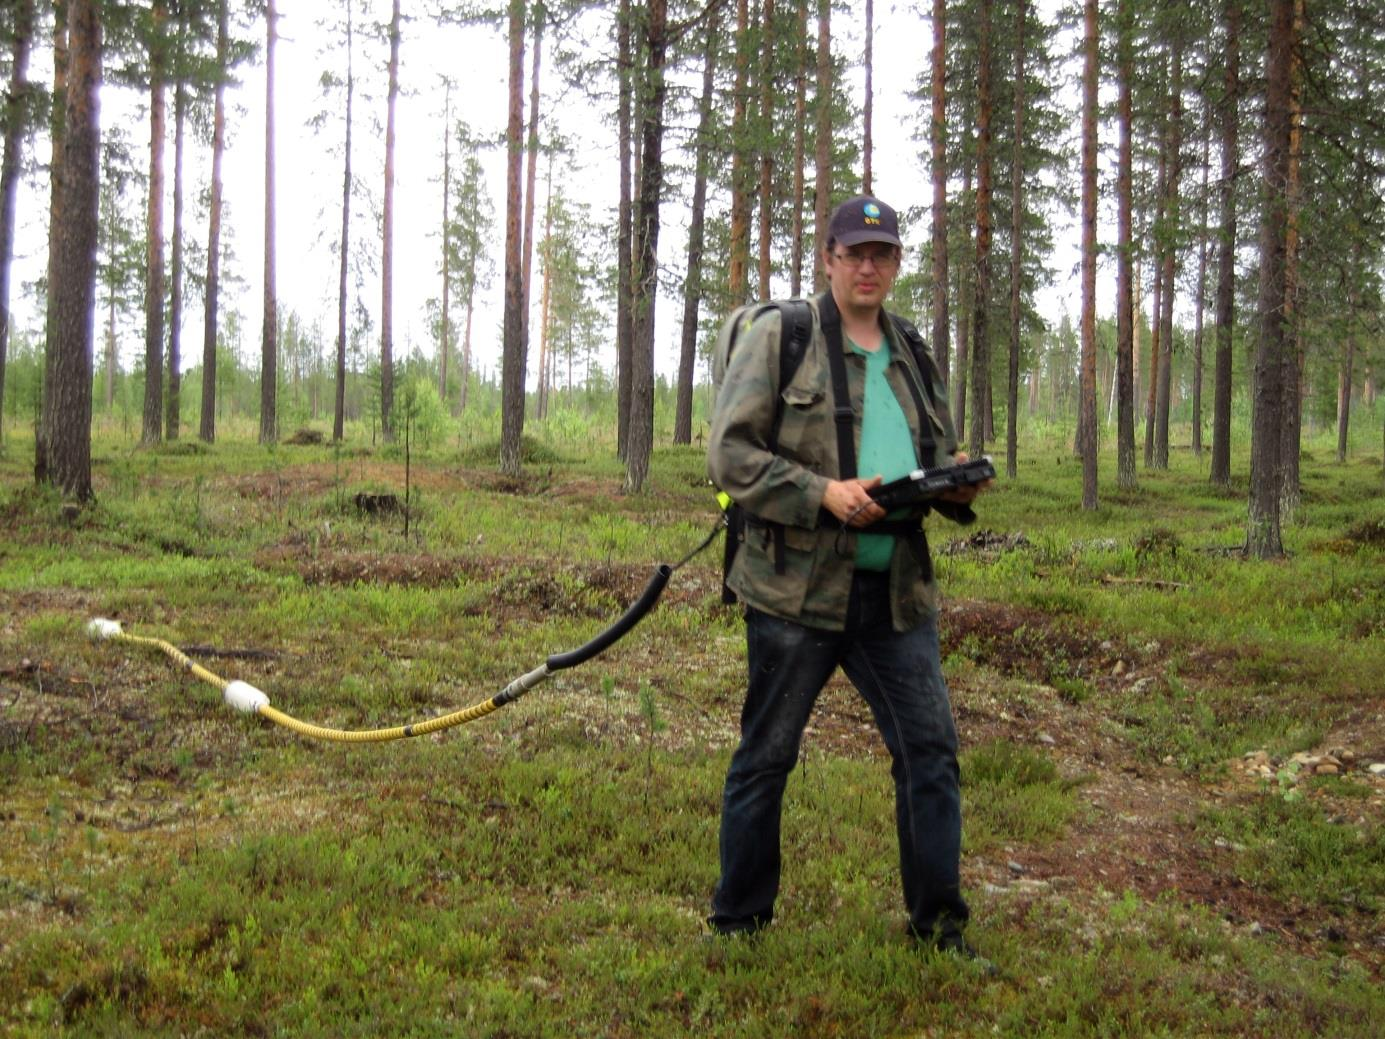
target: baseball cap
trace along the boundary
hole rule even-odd
[[[829,224],[829,239],[847,247],[869,242],[882,242],[903,248],[899,237],[897,215],[892,208],[878,199],[868,196],[858,196],[840,204],[833,212]]]

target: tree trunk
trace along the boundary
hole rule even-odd
[[[1219,186],[1219,239],[1215,321],[1216,348],[1213,413],[1213,438],[1209,479],[1215,486],[1230,486],[1230,446],[1232,391],[1232,342],[1235,311],[1235,256],[1236,234],[1235,182],[1239,160],[1237,138],[1238,129],[1240,0],[1225,0],[1224,15],[1226,37],[1223,109],[1221,113],[1221,174]]]
[[[524,0],[509,0],[509,91],[507,133],[507,179],[505,251],[500,468],[505,475],[518,476],[522,469],[522,436],[524,423],[527,345],[524,340],[521,234],[522,192],[521,173],[525,14]]]
[[[344,438],[346,366],[346,356],[348,329],[347,318],[350,226],[352,135],[352,111],[354,96],[354,37],[352,17],[352,6],[349,2],[346,6],[347,59],[343,177],[337,310],[338,324],[335,375],[333,442],[340,443]]]
[[[797,299],[802,294],[805,185],[806,90],[807,66],[809,55],[807,28],[808,0],[798,0],[797,14],[798,32],[796,39],[795,79],[793,185],[793,206],[791,222],[791,295]]]
[[[174,113],[175,130],[174,143],[173,222],[171,252],[171,290],[168,357],[167,361],[168,383],[165,419],[165,438],[170,441],[178,439],[180,431],[181,350],[181,330],[183,307],[183,249],[182,245],[183,211],[183,175],[184,133],[188,101],[185,77],[180,73],[175,86]],[[180,41],[184,31],[181,23],[179,29]]]
[[[450,352],[450,297],[451,281],[450,258],[451,252],[448,229],[450,218],[451,191],[450,142],[451,138],[450,115],[450,101],[451,79],[444,78],[444,115],[442,123],[442,134],[444,141],[444,153],[441,228],[441,265],[439,371],[439,399],[445,405],[447,398],[447,381]]]
[[[10,283],[18,186],[20,181],[22,148],[25,137],[25,109],[30,90],[26,77],[34,27],[34,0],[15,0],[12,29],[10,78],[2,115],[4,128],[3,157],[0,161],[0,445],[4,445],[4,389],[10,318]]]
[[[545,8],[541,0],[535,5],[533,13],[534,21],[533,32],[534,44],[531,67],[529,120],[527,130],[527,163],[524,199],[524,225],[522,235],[521,253],[523,262],[521,304],[522,341],[527,345],[530,341],[529,318],[531,291],[537,164],[539,145],[538,127],[539,123],[540,77]]]
[[[1347,460],[1351,398],[1354,376],[1353,372],[1356,348],[1355,319],[1349,319],[1343,354],[1339,371],[1337,394],[1337,413],[1336,417],[1337,437],[1336,459],[1338,463],[1343,463]],[[1353,313],[1356,304],[1354,299],[1348,309]]]
[[[149,176],[146,234],[145,327],[145,386],[141,443],[147,445],[161,442],[163,429],[162,383],[165,327],[165,278],[163,236],[164,183],[164,144],[166,135],[164,26],[166,19],[166,9],[162,0],[156,0],[151,11],[152,26],[150,37],[150,131]]]
[[[749,175],[747,171],[750,134],[747,124],[748,86],[750,58],[749,27],[749,10],[747,0],[737,0],[736,59],[732,103],[731,144],[731,201],[729,257],[729,291],[733,308],[748,300],[750,194]]]
[[[759,241],[759,300],[769,300],[772,294],[771,273],[773,196],[772,191],[774,171],[775,137],[773,132],[774,98],[774,49],[777,41],[774,32],[775,0],[763,0],[762,21],[762,45],[760,114]]]
[[[201,407],[199,438],[209,444],[215,441],[216,404],[217,333],[218,327],[221,222],[223,203],[222,166],[225,144],[225,85],[229,70],[228,0],[219,0],[216,61],[217,75],[214,97],[211,176],[208,227],[207,270],[204,300],[204,323]]]
[[[41,417],[52,413],[58,351],[48,346],[57,342],[58,313],[55,306],[54,292],[62,280],[60,237],[51,233],[51,229],[63,227],[63,204],[65,196],[62,164],[65,147],[67,74],[70,60],[67,13],[64,7],[55,4],[53,36],[53,56],[54,75],[50,119],[50,179],[49,250],[47,264],[47,283],[49,288],[45,318],[45,342],[44,375],[41,393],[40,417],[35,442],[35,477],[38,484],[51,480],[47,454],[46,428]]]
[[[1296,44],[1291,53],[1290,88],[1290,136],[1286,196],[1284,320],[1288,345],[1284,355],[1283,392],[1279,470],[1281,522],[1293,522],[1301,499],[1300,468],[1304,356],[1302,346],[1302,323],[1299,308],[1299,214],[1301,206],[1302,92],[1302,60],[1300,50]],[[1295,0],[1293,34],[1294,41],[1301,39],[1304,25],[1304,0]]]
[[[823,251],[826,244],[831,203],[832,93],[831,32],[830,24],[831,0],[819,0],[815,106],[816,118],[815,151],[814,226],[814,292],[822,292],[826,286],[826,278]]]
[[[393,419],[394,387],[393,332],[393,252],[396,116],[397,99],[399,90],[400,1],[393,0],[389,36],[390,41],[384,169],[384,190],[382,207],[381,316],[381,428],[383,439],[388,443],[395,439]]]
[[[946,119],[946,0],[932,0],[931,101],[930,136],[932,185],[931,270],[932,346],[941,372],[948,375],[950,360],[948,293],[949,265],[948,261]]]
[[[1289,184],[1292,124],[1291,111],[1292,56],[1295,44],[1294,0],[1271,0],[1265,96],[1263,178],[1264,203],[1260,232],[1260,271],[1257,313],[1259,332],[1254,365],[1250,500],[1248,510],[1247,553],[1256,558],[1276,558],[1283,555],[1280,506],[1281,424],[1283,415],[1285,354],[1290,348],[1289,330],[1286,326],[1286,238],[1290,215]]]
[[[872,196],[872,164],[873,142],[872,138],[873,116],[873,43],[874,9],[873,0],[865,0],[864,80],[863,127],[863,194]]]
[[[654,337],[660,199],[663,188],[662,158],[663,118],[666,90],[664,70],[667,45],[666,0],[649,0],[647,9],[646,50],[647,66],[643,84],[641,185],[639,195],[638,234],[641,253],[633,303],[636,331],[633,363],[629,453],[627,459],[626,489],[634,494],[642,490],[648,475],[653,443]]]
[[[268,0],[266,15],[266,76],[264,252],[261,379],[261,407],[259,440],[260,444],[274,444],[278,438],[277,415],[277,379],[278,349],[276,258],[275,172],[274,73],[275,44],[277,37],[277,19],[276,0]]]
[[[1192,388],[1192,420],[1191,443],[1194,456],[1200,459],[1203,452],[1202,425],[1202,396],[1204,376],[1204,327],[1208,241],[1208,206],[1210,167],[1211,118],[1209,107],[1203,130],[1202,169],[1202,180],[1199,199],[1198,236],[1198,262],[1195,295]]]
[[[471,367],[471,350],[475,292],[473,279],[468,292],[466,307],[466,320],[464,328],[461,361],[459,404],[459,409],[464,410],[468,402],[468,392]]]
[[[1119,40],[1118,47],[1118,115],[1119,133],[1117,187],[1117,355],[1116,359],[1117,435],[1117,486],[1124,490],[1134,489],[1137,483],[1135,458],[1133,377],[1136,353],[1134,339],[1134,302],[1132,212],[1132,106],[1133,54],[1130,0],[1120,0],[1117,12]]]
[[[993,0],[980,0],[977,117],[977,173],[975,266],[971,371],[971,408],[968,449],[973,457],[980,457],[985,451],[985,423],[989,374],[989,312],[991,299],[992,189],[991,130],[992,108],[992,22]]]
[[[1182,29],[1175,27],[1172,48],[1172,67],[1169,92],[1169,108],[1167,120],[1168,152],[1164,210],[1166,224],[1162,266],[1163,288],[1159,359],[1157,375],[1154,458],[1154,468],[1164,470],[1169,468],[1169,430],[1173,343],[1173,314],[1177,267],[1178,242],[1181,231],[1181,201],[1180,196],[1182,133]]]
[[[1084,0],[1084,55],[1082,141],[1082,284],[1080,414],[1079,426],[1084,431],[1080,451],[1083,469],[1082,507],[1085,511],[1098,508],[1097,485],[1097,435],[1095,370],[1096,356],[1095,313],[1096,306],[1097,134],[1098,25],[1097,20],[1097,0]]]
[[[1011,209],[1010,326],[1008,358],[1007,401],[1006,474],[1011,480],[1017,476],[1017,425],[1019,370],[1021,339],[1021,297],[1023,204],[1022,177],[1025,101],[1025,29],[1027,14],[1027,0],[1018,0],[1016,7],[1014,133],[1011,176]]]
[[[617,122],[620,183],[617,244],[617,456],[623,460],[627,458],[631,399],[631,369],[633,354],[633,330],[631,270],[633,259],[633,214],[631,190],[632,146],[633,57],[631,39],[631,0],[619,0],[617,29],[618,71],[619,86]]]
[[[63,219],[51,230],[58,279],[51,283],[50,297],[54,335],[48,345],[49,366],[39,433],[43,448],[41,481],[51,482],[64,496],[85,502],[91,499],[91,446],[93,311],[98,225],[99,175],[99,92],[102,69],[102,27],[98,0],[68,0],[66,38],[70,45],[66,58],[60,190],[57,208]]]
[[[1164,274],[1163,255],[1172,246],[1164,241],[1165,213],[1169,159],[1168,116],[1165,112],[1163,130],[1160,134],[1155,193],[1155,213],[1151,228],[1153,280],[1153,294],[1151,314],[1151,336],[1145,405],[1144,465],[1148,469],[1155,468],[1155,438],[1158,392],[1158,377],[1162,338],[1162,302],[1164,294]]]
[[[674,435],[675,444],[691,444],[692,412],[699,310],[701,298],[704,227],[711,133],[712,107],[715,83],[715,65],[720,15],[715,9],[709,14],[706,33],[702,91],[699,102],[699,120],[696,141],[696,167],[688,244],[687,274],[684,285],[684,301]]]
[[[552,380],[552,350],[550,330],[551,289],[552,275],[551,264],[545,262],[540,307],[539,365],[536,406],[536,416],[541,419],[546,419],[548,415],[550,392]],[[552,237],[553,195],[552,179],[554,152],[550,150],[546,181],[546,196],[544,238],[547,248],[551,249]]]
[[[953,415],[955,427],[959,432],[966,429],[967,409],[967,394],[970,340],[970,329],[972,290],[968,274],[973,271],[975,255],[968,222],[963,257],[957,265],[957,350],[954,359],[952,386],[953,392]],[[973,182],[973,165],[964,161],[962,201],[971,198]]]

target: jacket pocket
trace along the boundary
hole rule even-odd
[[[777,572],[776,541],[773,525],[747,525],[744,542],[737,553],[728,584],[745,603],[763,611],[789,618],[796,618],[801,612],[812,572],[815,557],[816,531],[793,527],[783,527],[783,573]]]

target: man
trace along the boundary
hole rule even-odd
[[[844,202],[832,215],[823,254],[830,290],[812,301],[812,334],[801,361],[786,385],[779,385],[780,311],[767,311],[746,331],[731,356],[716,402],[709,443],[709,475],[746,513],[746,525],[726,582],[745,606],[749,678],[739,743],[726,778],[720,836],[721,873],[708,923],[720,934],[754,933],[772,920],[780,873],[779,826],[784,789],[816,697],[839,664],[866,700],[893,760],[902,880],[911,933],[927,946],[975,958],[962,933],[968,916],[959,881],[961,822],[955,726],[940,664],[936,623],[937,591],[919,514],[888,517],[869,495],[871,488],[916,469],[960,461],[941,376],[924,350],[922,371],[903,329],[882,308],[902,259],[896,213],[879,199],[860,197]],[[954,491],[933,507],[958,522],[970,523],[976,488]],[[846,399],[833,389],[845,381]]]

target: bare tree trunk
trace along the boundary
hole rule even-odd
[[[162,383],[165,327],[165,277],[163,239],[164,181],[164,144],[166,133],[166,122],[164,88],[165,62],[164,26],[167,14],[163,0],[156,0],[151,11],[152,26],[150,36],[150,130],[149,177],[146,236],[145,327],[145,388],[141,442],[146,445],[161,442],[163,429]]]
[[[831,0],[818,0],[818,36],[815,105],[816,116],[814,214],[814,292],[822,292],[826,285],[826,279],[823,252],[826,242],[831,202],[832,90],[831,37],[830,19],[831,13]]]
[[[865,0],[864,76],[863,129],[863,194],[872,196],[873,110],[873,44],[874,10],[873,0]]]
[[[992,180],[991,152],[992,86],[992,22],[993,0],[980,0],[977,118],[976,244],[971,369],[971,413],[969,426],[968,449],[973,457],[979,457],[985,451],[985,419],[987,411],[987,390],[989,379],[989,314],[991,290],[991,257],[992,233],[991,210]]]
[[[389,36],[390,41],[384,171],[384,188],[382,208],[381,315],[381,428],[383,439],[388,443],[395,439],[393,419],[394,387],[393,333],[393,252],[396,120],[396,108],[399,89],[400,0],[393,0]]]
[[[62,280],[60,237],[50,231],[63,226],[62,206],[66,195],[63,184],[63,155],[65,150],[68,68],[70,61],[66,0],[55,5],[53,36],[53,61],[54,73],[50,119],[50,177],[49,250],[47,264],[48,297],[45,318],[45,340],[44,375],[41,393],[40,417],[35,440],[35,478],[37,483],[49,482],[52,478],[48,461],[47,429],[43,417],[52,413],[58,351],[46,345],[57,343],[58,314],[53,296]]]
[[[346,359],[348,329],[347,318],[350,226],[352,135],[352,112],[354,97],[354,36],[352,18],[352,6],[349,1],[346,5],[347,23],[347,59],[342,200],[337,310],[338,324],[335,370],[333,441],[338,444],[344,439]]]
[[[1291,51],[1290,87],[1290,139],[1286,189],[1287,223],[1285,228],[1284,323],[1289,345],[1284,354],[1283,395],[1279,468],[1281,522],[1293,522],[1301,500],[1300,465],[1302,414],[1302,386],[1304,363],[1301,320],[1298,303],[1299,285],[1299,214],[1301,206],[1302,98],[1302,60],[1300,50],[1296,44]],[[1304,24],[1304,0],[1294,0],[1293,39],[1301,40]]]
[[[1131,93],[1133,74],[1132,36],[1130,0],[1120,0],[1117,12],[1119,38],[1118,49],[1118,113],[1119,133],[1117,182],[1118,232],[1117,265],[1117,486],[1126,490],[1135,488],[1137,483],[1135,457],[1133,376],[1137,353],[1135,347],[1132,212],[1132,100]]]
[[[1169,467],[1169,429],[1173,342],[1173,316],[1178,250],[1176,240],[1181,230],[1181,201],[1180,197],[1182,133],[1182,29],[1175,27],[1172,48],[1172,67],[1169,91],[1169,110],[1167,118],[1168,155],[1164,210],[1166,227],[1162,266],[1163,292],[1160,331],[1161,346],[1158,357],[1155,427],[1154,468],[1164,470]]]
[[[712,11],[708,18],[696,148],[696,167],[689,233],[687,271],[684,288],[684,300],[674,437],[676,444],[691,444],[693,395],[704,242],[703,222],[705,214],[711,132],[712,106],[715,83],[715,60],[719,31],[720,11]],[[798,174],[801,187],[801,170]]]
[[[525,12],[523,0],[509,0],[509,92],[507,134],[507,178],[502,377],[502,420],[500,466],[502,473],[517,477],[522,469],[522,439],[524,422],[527,344],[524,339],[521,233],[522,194],[521,171]]]
[[[21,169],[21,154],[25,136],[24,113],[31,88],[26,78],[34,28],[34,0],[15,0],[12,29],[10,79],[5,97],[3,114],[4,128],[3,158],[0,162],[0,446],[4,443],[4,397],[6,364],[10,319],[10,284],[15,228],[16,201]]]
[[[771,279],[772,223],[773,202],[772,191],[774,168],[773,102],[774,98],[773,61],[776,42],[774,31],[774,0],[763,0],[762,21],[763,48],[760,75],[761,100],[760,121],[759,236],[759,299],[769,300],[772,294]]]
[[[1286,230],[1290,221],[1289,181],[1292,125],[1291,112],[1292,56],[1295,44],[1294,0],[1271,0],[1265,97],[1263,174],[1265,198],[1260,231],[1260,272],[1258,302],[1259,337],[1255,353],[1250,492],[1246,546],[1248,554],[1256,558],[1276,558],[1283,555],[1280,506],[1281,423],[1283,414],[1285,353],[1290,347],[1286,325]]]
[[[1221,160],[1218,271],[1215,311],[1216,350],[1213,413],[1213,437],[1210,478],[1213,485],[1225,487],[1230,485],[1230,445],[1232,389],[1232,341],[1235,312],[1235,256],[1236,234],[1235,183],[1239,159],[1237,142],[1239,85],[1239,40],[1242,0],[1224,0],[1225,40],[1224,106],[1221,116]]]
[[[1021,340],[1021,301],[1023,201],[1022,177],[1025,104],[1025,30],[1027,14],[1027,0],[1018,0],[1016,7],[1014,134],[1011,176],[1010,330],[1008,358],[1007,403],[1006,474],[1013,479],[1017,474],[1017,426],[1019,367]]]
[[[966,430],[967,408],[967,392],[970,350],[970,322],[973,312],[970,302],[974,298],[968,274],[974,270],[975,253],[968,224],[964,254],[957,266],[957,350],[954,358],[952,386],[953,392],[953,414],[956,430]],[[971,197],[973,182],[973,166],[967,162],[963,171],[963,201]]]
[[[450,356],[450,295],[451,283],[450,256],[451,252],[448,229],[450,217],[451,193],[450,143],[451,137],[450,103],[451,79],[444,76],[444,109],[442,125],[444,144],[444,153],[441,227],[442,278],[440,300],[439,399],[445,404],[447,399],[447,381]]]
[[[52,483],[63,495],[81,501],[91,500],[91,444],[93,313],[99,189],[99,92],[102,70],[102,28],[97,0],[68,0],[66,40],[71,43],[66,58],[60,192],[56,208],[63,218],[52,230],[57,280],[51,283],[50,302],[54,335],[48,345],[49,364],[39,440],[43,444],[42,471],[35,470],[40,481]]]
[[[736,57],[732,104],[731,145],[731,202],[730,225],[729,286],[732,305],[736,307],[748,299],[749,230],[750,215],[748,157],[750,133],[747,126],[748,86],[750,57],[749,36],[749,10],[747,0],[737,0]]]
[[[552,276],[551,263],[544,263],[540,307],[539,367],[536,406],[536,416],[541,419],[547,418],[549,410],[550,391],[552,382],[552,351],[550,329],[551,288]],[[546,193],[544,241],[551,249],[553,206],[553,173],[554,151],[550,150],[546,179]]]
[[[264,256],[260,427],[259,440],[261,444],[272,444],[278,441],[277,412],[277,343],[278,337],[277,314],[275,186],[274,60],[277,22],[276,0],[268,0],[266,18],[265,198],[264,223]]]
[[[1083,468],[1083,510],[1093,510],[1098,507],[1097,486],[1097,429],[1095,373],[1096,350],[1095,315],[1097,188],[1097,117],[1098,43],[1097,0],[1084,0],[1084,51],[1082,147],[1082,284],[1080,414],[1079,426],[1084,431],[1080,450]]]
[[[932,345],[941,372],[946,375],[950,370],[948,291],[949,268],[947,215],[946,102],[946,0],[933,0],[932,21],[930,146],[931,150],[932,205],[931,213]]]
[[[537,171],[541,57],[545,12],[544,4],[539,0],[533,11],[533,32],[534,44],[531,67],[530,102],[526,150],[527,156],[526,183],[524,197],[524,223],[521,253],[523,262],[521,307],[522,339],[526,346],[530,342],[529,323],[533,253],[533,235]]]
[[[643,86],[642,154],[638,230],[641,253],[633,303],[636,326],[633,370],[629,452],[627,459],[626,490],[636,493],[642,490],[648,475],[653,443],[654,337],[660,197],[663,189],[662,144],[666,82],[664,71],[667,43],[666,0],[648,0],[645,50],[647,65]]]
[[[214,95],[211,180],[208,225],[207,271],[204,300],[204,322],[201,409],[198,437],[209,444],[215,441],[216,406],[217,332],[218,327],[221,224],[223,201],[222,164],[225,147],[225,106],[224,95],[229,61],[228,0],[218,0],[217,77]]]
[[[1201,458],[1203,451],[1202,426],[1202,396],[1204,376],[1204,323],[1208,245],[1208,206],[1210,167],[1211,116],[1209,107],[1204,125],[1202,159],[1202,180],[1199,199],[1198,236],[1198,270],[1196,282],[1193,357],[1192,406],[1192,449],[1195,457]]]
[[[1354,380],[1354,364],[1356,349],[1356,336],[1354,314],[1357,303],[1354,297],[1348,307],[1352,317],[1349,319],[1343,354],[1339,370],[1337,394],[1337,414],[1336,419],[1337,435],[1336,461],[1343,464],[1347,459],[1350,418],[1351,396]]]
[[[472,279],[472,284],[468,292],[466,307],[466,319],[464,329],[461,360],[459,410],[464,410],[468,402],[468,392],[471,369],[471,354],[472,332],[474,312],[475,279]]]
[[[796,298],[802,295],[805,183],[806,89],[807,65],[809,54],[807,28],[808,0],[797,0],[798,34],[796,39],[794,129],[793,190],[794,201],[791,222],[791,295]]]
[[[171,252],[171,290],[168,358],[167,362],[168,380],[165,421],[165,436],[167,440],[178,440],[180,429],[181,356],[181,330],[183,311],[183,175],[184,133],[187,103],[187,88],[184,76],[180,73],[175,86],[174,115],[175,130],[174,146],[173,221]],[[184,29],[180,23],[179,34],[181,39]]]
[[[1164,294],[1164,253],[1173,246],[1163,240],[1162,235],[1165,224],[1169,154],[1167,126],[1168,118],[1165,112],[1163,130],[1160,134],[1155,194],[1155,212],[1151,228],[1153,283],[1153,294],[1150,326],[1151,336],[1145,406],[1144,464],[1147,469],[1155,468],[1155,438],[1158,392],[1158,376],[1162,340],[1162,302]],[[1160,57],[1160,69],[1164,59]]]
[[[618,143],[620,180],[617,247],[617,456],[622,459],[627,459],[631,400],[631,372],[634,330],[632,309],[633,217],[631,190],[632,142],[633,58],[631,38],[631,0],[620,0],[617,25],[618,75]]]

